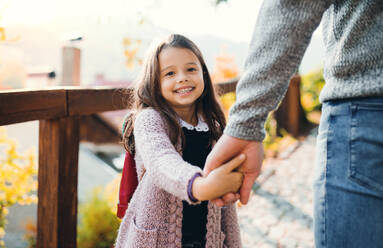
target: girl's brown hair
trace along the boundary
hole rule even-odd
[[[194,53],[198,59],[202,68],[204,84],[204,89],[202,94],[196,101],[196,112],[201,115],[209,127],[210,137],[210,143],[219,139],[226,124],[225,117],[216,97],[211,79],[208,70],[201,53],[197,46],[190,39],[178,34],[172,34],[150,50],[145,60],[141,74],[137,82],[134,94],[134,101],[131,114],[127,118],[124,129],[123,138],[124,148],[134,154],[134,138],[133,134],[134,122],[136,114],[143,109],[150,107],[161,113],[168,127],[169,132],[168,135],[174,147],[177,143],[180,136],[183,149],[185,140],[182,130],[180,126],[175,112],[161,95],[159,55],[161,51],[169,47],[176,48],[181,48],[188,49]]]

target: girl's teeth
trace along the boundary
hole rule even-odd
[[[182,89],[177,91],[177,93],[184,93],[189,92],[193,89],[191,88],[185,88],[187,89]]]

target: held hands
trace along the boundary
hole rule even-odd
[[[208,157],[204,169],[204,174],[207,175],[222,164],[241,153],[246,155],[246,160],[239,169],[244,175],[243,183],[240,189],[240,197],[241,203],[246,204],[249,199],[251,190],[255,180],[258,176],[260,172],[263,159],[263,146],[261,142],[244,140],[229,136],[224,134],[215,145]],[[238,200],[238,195],[233,193],[229,193],[212,201],[217,205],[220,206],[234,202]]]
[[[243,178],[243,173],[235,171],[245,160],[246,156],[244,154],[240,154],[240,155],[219,167],[211,171],[208,176],[204,177],[197,177],[194,181],[192,188],[192,192],[195,198],[201,201],[210,200],[215,199],[224,195],[230,192],[237,192],[241,186]]]

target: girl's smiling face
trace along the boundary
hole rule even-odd
[[[204,90],[204,83],[202,67],[196,55],[191,50],[183,48],[168,47],[161,51],[158,57],[160,69],[160,82],[161,94],[173,109],[177,113],[187,111],[192,111],[194,114],[195,108],[195,101],[200,97]]]

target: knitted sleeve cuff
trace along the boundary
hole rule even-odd
[[[202,174],[198,172],[198,173],[195,174],[189,181],[188,187],[187,190],[188,196],[191,202],[195,203],[198,202],[198,199],[195,198],[192,193],[192,187],[195,179],[198,177],[202,176]]]
[[[255,127],[252,129],[248,127],[244,127],[239,124],[237,125],[234,123],[228,123],[224,130],[224,134],[241,139],[246,140],[262,142],[264,140],[265,136],[265,132],[264,128],[261,128]]]

